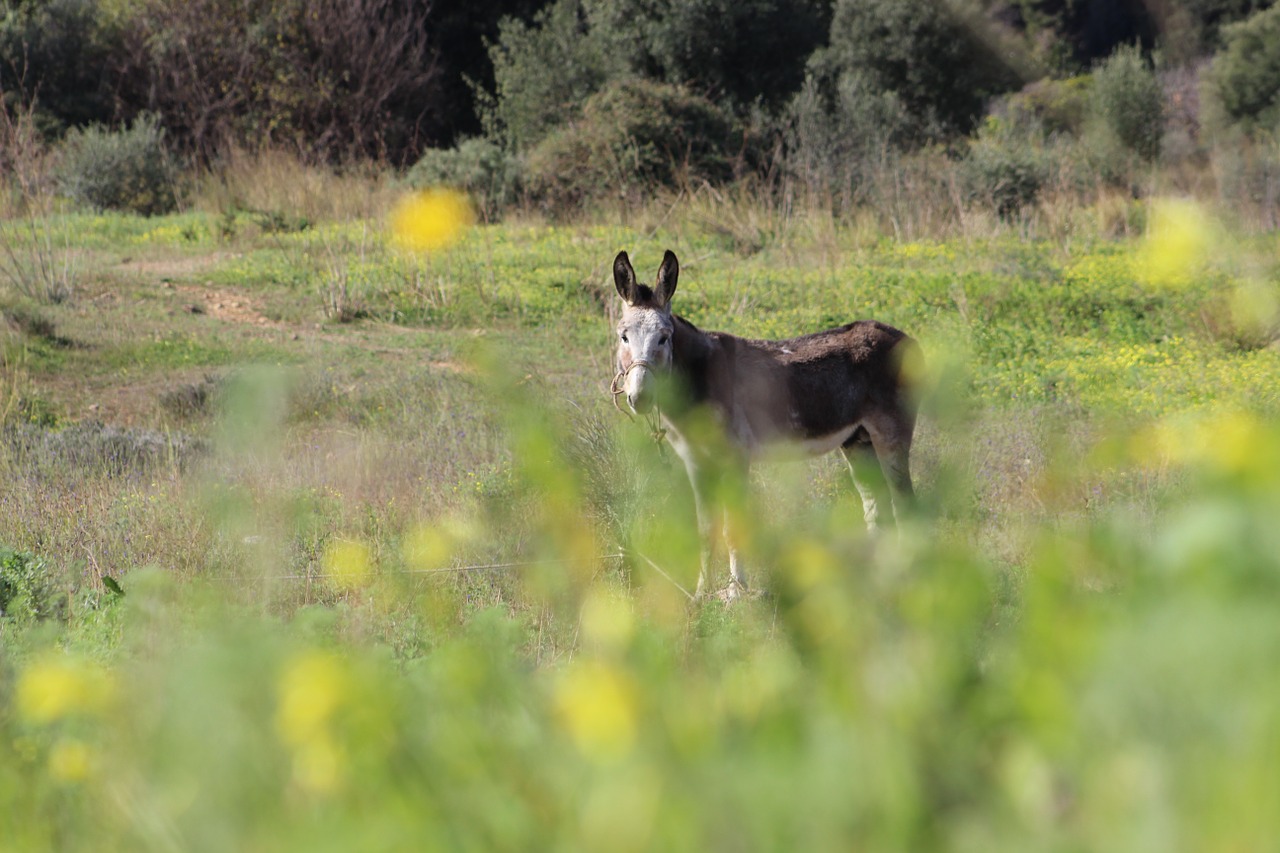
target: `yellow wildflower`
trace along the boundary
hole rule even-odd
[[[397,203],[391,214],[391,228],[395,242],[403,248],[415,251],[430,251],[444,248],[458,240],[475,221],[475,214],[467,196],[459,191],[445,188],[435,188],[410,194]]]
[[[114,696],[114,683],[107,672],[70,659],[52,657],[32,664],[19,677],[16,689],[16,707],[20,717],[33,723],[50,723],[75,714],[96,714],[102,712],[110,703]]]
[[[81,782],[88,778],[92,767],[92,752],[86,744],[77,740],[62,740],[55,744],[50,753],[48,764],[50,776],[56,780],[71,783]]]
[[[326,734],[333,715],[344,704],[350,691],[350,678],[346,667],[342,660],[334,654],[318,651],[310,651],[299,656],[290,663],[282,675],[278,686],[277,731],[285,742],[296,746],[305,744]]]
[[[372,572],[371,555],[368,547],[360,542],[349,540],[336,540],[327,546],[323,559],[323,567],[326,574],[330,576],[335,586],[340,590],[348,591],[360,588],[366,584]]]
[[[559,720],[578,748],[587,756],[603,762],[612,761],[626,756],[634,746],[637,734],[638,695],[634,680],[618,668],[596,661],[576,663],[565,673],[557,686],[554,701]]]
[[[1148,231],[1137,258],[1139,275],[1151,284],[1172,287],[1186,286],[1207,266],[1218,242],[1213,225],[1203,210],[1195,201],[1188,199],[1158,199],[1152,203]]]

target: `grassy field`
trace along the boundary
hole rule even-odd
[[[1234,236],[1185,204],[1151,208],[1147,238],[1109,239],[1098,229],[1045,238],[999,227],[963,240],[904,242],[823,218],[687,204],[597,225],[551,225],[532,219],[475,227],[451,249],[415,256],[390,246],[381,219],[196,212],[155,219],[69,214],[5,230],[10,259],[34,263],[52,246],[72,295],[55,302],[8,276],[0,332],[0,848],[20,850],[545,849],[1267,849],[1280,830],[1280,683],[1273,674],[1280,643],[1280,362],[1276,236]],[[677,460],[610,405],[614,256],[625,247],[647,279],[668,247],[682,259],[675,309],[700,326],[755,337],[788,336],[870,316],[919,337],[931,370],[914,463],[923,508],[898,536],[869,540],[841,462],[764,464],[754,478],[747,566],[764,595],[731,607],[686,601],[698,564],[691,496]]]

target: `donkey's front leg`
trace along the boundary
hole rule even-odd
[[[709,508],[707,504],[707,485],[698,475],[696,470],[690,465],[689,474],[693,488],[699,536],[700,560],[700,569],[694,598],[701,599],[710,590],[711,566],[714,554],[714,532]]]
[[[726,508],[724,515],[724,536],[728,553],[730,574],[730,582],[726,592],[728,600],[733,600],[746,591],[748,586],[746,575],[739,558],[737,543],[737,537],[731,512]]]

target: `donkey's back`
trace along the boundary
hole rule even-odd
[[[709,334],[714,343],[707,402],[719,410],[731,434],[749,451],[780,445],[796,444],[809,453],[825,453],[854,440],[871,441],[875,431],[886,435],[886,444],[898,444],[904,432],[908,442],[914,426],[916,407],[909,379],[919,358],[919,347],[913,339],[896,328],[876,321],[863,320],[825,331],[785,340],[751,340],[720,333]]]

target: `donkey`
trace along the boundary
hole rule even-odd
[[[905,333],[879,322],[864,320],[802,337],[778,341],[750,340],[719,332],[704,332],[670,310],[680,269],[675,253],[667,250],[652,288],[639,283],[626,251],[617,254],[613,268],[615,286],[624,304],[617,327],[616,372],[611,389],[616,405],[621,395],[636,415],[658,410],[665,436],[685,465],[693,489],[698,523],[703,542],[697,596],[707,593],[712,552],[713,505],[727,478],[745,488],[750,461],[771,448],[792,446],[814,456],[841,449],[864,508],[864,519],[870,531],[876,531],[886,485],[896,520],[915,502],[908,461],[917,412],[910,378],[922,361],[918,344]],[[747,589],[747,579],[735,547],[731,514],[725,510],[724,531],[729,553],[730,580],[726,595],[731,600]]]

